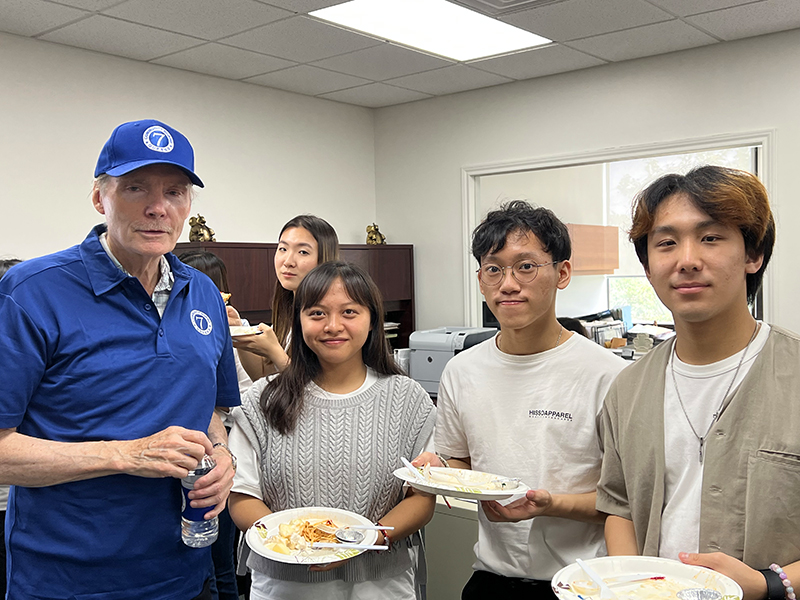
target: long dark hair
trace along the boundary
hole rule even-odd
[[[300,228],[307,230],[315,239],[318,245],[317,265],[332,261],[339,260],[339,247],[337,234],[331,225],[325,220],[310,214],[297,216],[286,223],[280,231],[279,238],[287,229]],[[272,326],[279,343],[284,346],[290,330],[292,321],[292,306],[294,298],[294,293],[284,288],[277,280],[272,303]]]
[[[270,426],[285,435],[293,431],[302,410],[306,385],[321,374],[321,366],[318,358],[305,342],[300,319],[302,311],[317,305],[329,291],[335,281],[341,280],[348,297],[356,303],[368,308],[370,313],[370,331],[362,349],[362,361],[381,375],[404,375],[403,371],[395,362],[384,333],[383,303],[380,291],[368,274],[356,265],[338,261],[320,264],[303,279],[295,294],[292,323],[292,359],[287,368],[267,385],[260,398],[261,408]]]
[[[214,283],[221,292],[230,293],[227,276],[227,269],[224,262],[217,256],[210,252],[202,250],[191,250],[178,255],[180,261],[194,268],[207,275]]]

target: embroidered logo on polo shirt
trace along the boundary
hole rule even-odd
[[[190,318],[193,326],[201,335],[209,335],[213,328],[211,319],[204,313],[198,310],[193,310],[190,314]]]
[[[528,416],[531,418],[540,418],[563,421],[567,421],[571,422],[573,419],[571,412],[563,412],[550,410],[536,409],[531,409]]]
[[[156,152],[169,153],[174,149],[174,141],[170,133],[164,128],[160,126],[151,126],[143,133],[143,141],[147,148]]]

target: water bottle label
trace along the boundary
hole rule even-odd
[[[181,485],[182,495],[182,517],[187,520],[192,521],[203,521],[205,514],[211,511],[214,507],[210,507],[194,508],[190,506],[190,499],[188,498],[188,494],[191,490]]]

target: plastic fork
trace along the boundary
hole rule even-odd
[[[590,567],[581,559],[577,559],[576,562],[593,582],[598,585],[600,592],[600,600],[616,600],[618,597],[609,587],[603,579]]]

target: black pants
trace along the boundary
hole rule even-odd
[[[211,589],[211,581],[209,578],[205,583],[203,589],[199,595],[191,600],[211,600],[213,597]]]
[[[462,591],[462,600],[485,600],[491,598],[501,598],[505,600],[554,600],[556,597],[551,587],[551,582],[546,580],[533,580],[507,577],[484,571],[475,571]]]

